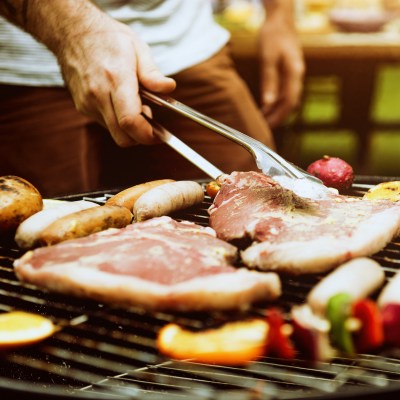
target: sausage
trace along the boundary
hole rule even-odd
[[[326,306],[331,297],[339,293],[347,293],[355,300],[364,298],[368,296],[380,287],[384,283],[385,275],[381,266],[374,260],[364,257],[360,257],[343,264],[324,278],[312,289],[308,295],[307,300],[313,311],[318,314],[324,315]]]
[[[156,187],[143,194],[135,203],[133,209],[135,221],[141,221],[155,217],[166,215],[182,209],[187,208],[203,201],[204,197],[204,192],[201,185],[199,183],[192,181],[176,181]]]
[[[388,304],[400,304],[400,272],[397,272],[392,278],[386,285],[383,289],[379,296],[377,300],[378,304],[381,308]]]
[[[43,209],[43,199],[36,187],[26,180],[17,176],[8,175],[0,177],[0,234],[4,234],[14,232],[21,223],[32,215]]]
[[[133,210],[133,206],[136,200],[143,194],[149,190],[160,185],[171,182],[175,181],[171,179],[163,179],[161,180],[151,181],[134,186],[126,189],[118,193],[106,201],[105,205],[117,205],[125,207],[132,212]]]
[[[79,238],[87,236],[93,233],[102,231],[111,228],[121,228],[126,226],[132,222],[132,213],[125,207],[114,205],[103,205],[103,206],[81,210],[65,216],[55,221],[45,228],[38,236],[38,241],[40,245],[52,245],[66,240]]]
[[[15,237],[15,241],[21,249],[29,249],[37,246],[38,244],[37,240],[40,233],[48,226],[56,220],[67,215],[86,208],[99,207],[99,205],[89,201],[80,200],[78,201],[68,202],[62,203],[58,206],[44,209],[31,216],[19,225],[16,231]]]

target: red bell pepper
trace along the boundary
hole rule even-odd
[[[382,319],[383,323],[384,337],[384,343],[391,346],[400,347],[400,304],[394,303],[388,303],[383,306],[381,310]]]
[[[372,351],[378,348],[383,344],[384,338],[382,317],[378,307],[375,302],[369,299],[362,299],[355,302],[352,306],[352,317],[359,321],[360,325],[359,329],[353,333],[355,349],[356,347],[357,352],[365,352]]]
[[[329,361],[335,355],[335,351],[330,344],[329,330],[330,326],[329,322],[325,319],[315,315],[307,304],[304,304],[299,306],[294,306],[291,313],[292,317],[293,333],[293,340],[302,357],[312,362],[323,361]]]
[[[291,329],[290,325],[285,323],[284,319],[281,312],[276,308],[272,308],[268,310],[266,319],[269,326],[269,330],[267,340],[267,354],[270,355],[285,359],[294,359],[295,355],[295,348],[290,338]]]

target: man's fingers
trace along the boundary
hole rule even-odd
[[[107,124],[116,143],[120,146],[125,147],[136,143],[145,144],[155,144],[157,141],[153,134],[153,129],[143,116],[139,114],[127,114],[119,118],[115,116],[114,120],[110,117]],[[126,144],[121,144],[121,141]],[[118,140],[117,141],[115,135]]]
[[[137,72],[140,85],[141,84],[149,90],[156,92],[163,93],[168,93],[174,90],[176,86],[176,82],[171,78],[164,76],[159,70],[156,66],[151,55],[150,50],[147,45],[143,43],[139,43],[138,53],[141,55],[138,58],[138,64],[137,66],[138,70]]]
[[[110,99],[109,105],[103,112],[102,118],[104,121],[104,125],[108,130],[116,144],[121,147],[129,147],[138,143],[138,142],[124,131],[120,127]]]
[[[118,127],[118,131],[122,132],[133,139],[137,142],[143,144],[152,144],[156,142],[151,125],[141,115],[144,106],[142,104],[138,91],[138,84],[133,73],[127,75],[131,78],[125,81],[120,83],[111,94],[111,105],[115,120],[115,121],[111,121]],[[149,108],[145,108],[147,114]],[[112,116],[109,116],[109,120],[112,120]]]
[[[141,114],[142,112],[149,116],[152,115],[149,107],[142,104],[138,91],[138,87],[139,83],[146,87],[146,88],[155,92],[169,92],[175,88],[175,80],[166,77],[158,70],[154,64],[147,45],[138,42],[137,53],[141,55],[137,59],[137,71],[132,71],[128,74],[124,74],[125,79],[127,75],[131,78],[119,83],[111,95],[111,101],[115,116],[116,121],[114,131],[117,137],[121,138],[124,134],[132,138],[137,142],[143,144],[154,144],[160,141],[153,135],[153,129],[150,124]]]
[[[267,121],[268,125],[272,128],[274,128],[280,125],[284,120],[290,112],[292,109],[292,107],[286,103],[278,101],[268,112],[264,113],[264,115]]]
[[[299,63],[298,65],[288,62],[287,64],[281,66],[281,70],[279,73],[277,68],[267,68],[269,69],[268,73],[264,75],[265,79],[269,78],[273,80],[273,82],[264,81],[264,87],[262,107],[262,111],[267,121],[271,127],[275,127],[282,123],[287,116],[299,106],[303,85],[304,67]],[[276,91],[276,97],[268,95],[272,90]]]
[[[142,74],[139,74],[139,79],[142,85],[151,91],[159,93],[169,93],[173,91],[176,86],[176,82],[172,78],[166,77],[157,69],[147,70]]]
[[[264,115],[267,121],[271,128],[279,126],[288,116],[292,112],[297,109],[299,103],[302,90],[302,84],[296,80],[284,79],[283,77],[282,83],[283,85],[280,96],[274,104],[267,108],[262,109]]]
[[[291,65],[287,65],[286,68],[288,72],[285,74],[284,79],[283,86],[284,84],[283,93],[284,93],[288,103],[291,107],[293,109],[297,108],[300,104],[303,87],[305,69],[303,63],[296,63]]]
[[[298,89],[290,85],[286,85],[286,87],[282,89],[282,93],[276,102],[268,108],[263,108],[262,111],[267,121],[271,128],[279,126],[285,119],[292,112],[298,107],[299,102],[298,98],[299,94]]]
[[[263,67],[262,75],[262,79],[261,100],[263,112],[267,112],[273,107],[276,102],[278,98],[278,87],[279,89],[278,83],[279,75],[275,65],[270,63],[266,63]]]

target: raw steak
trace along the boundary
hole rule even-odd
[[[244,268],[238,269],[230,265],[237,258],[237,248],[216,238],[214,230],[188,222],[179,222],[167,217],[160,217],[143,222],[133,224],[121,229],[111,229],[80,239],[72,240],[49,247],[37,249],[27,253],[14,264],[16,274],[21,280],[45,287],[53,291],[91,298],[102,302],[123,305],[140,305],[148,309],[167,310],[203,310],[242,309],[257,301],[274,299],[280,295],[280,282],[277,274],[249,271]]]
[[[284,188],[268,176],[257,172],[235,172],[221,177],[222,187],[209,210],[210,216],[210,225],[221,239],[232,242],[252,241],[252,245],[241,253],[242,260],[248,267],[257,267],[263,270],[279,271],[298,274],[324,272],[353,257],[373,255],[399,234],[400,224],[400,205],[389,201],[371,201],[331,193],[318,200],[298,196],[292,191]]]

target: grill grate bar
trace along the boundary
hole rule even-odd
[[[183,362],[176,361],[172,362],[167,362],[157,366],[149,367],[145,373],[135,374],[137,376],[144,379],[143,382],[154,382],[165,385],[174,386],[178,384],[183,385],[189,385],[193,389],[193,382],[196,385],[212,384],[220,390],[226,391],[232,390],[236,391],[241,390],[250,391],[257,394],[260,398],[265,398],[276,397],[278,390],[274,384],[266,381],[260,382],[260,380],[247,376],[243,376],[241,369],[231,371],[227,368],[212,367],[202,364],[196,364],[188,362]],[[236,373],[240,371],[240,375]]]
[[[104,359],[101,348],[94,356],[83,352],[76,351],[75,349],[71,348],[58,347],[49,345],[44,345],[42,349],[43,354],[62,360],[71,365],[81,365],[83,366],[82,370],[90,369],[95,370],[99,370],[99,376],[120,374],[133,367],[131,364],[124,364],[119,361],[114,361],[111,359]],[[89,381],[93,383],[93,380]]]
[[[157,366],[150,367],[129,372],[118,376],[112,377],[83,389],[92,392],[99,388],[103,388],[109,386],[127,387],[129,391],[132,387],[136,396],[141,399],[140,396],[145,394],[147,400],[150,398],[160,399],[159,394],[162,398],[173,399],[187,398],[194,399],[213,399],[218,400],[220,399],[255,400],[253,399],[276,398],[271,396],[272,389],[267,397],[263,396],[256,387],[257,392],[252,391],[226,388],[222,391],[217,390],[210,385],[210,381],[191,377],[171,377],[171,375],[161,373],[157,370]],[[150,393],[157,396],[149,397]]]
[[[143,351],[139,350],[133,341],[124,341],[125,346],[115,344],[104,341],[80,337],[77,340],[75,336],[68,334],[58,334],[56,337],[61,347],[71,346],[78,347],[83,352],[94,353],[94,350],[100,355],[104,357],[109,357],[109,359],[116,358],[120,360],[126,360],[126,362],[132,362],[132,360],[143,364],[154,363],[158,361],[158,356],[151,353],[151,349],[147,349],[147,351]],[[141,338],[137,342],[143,342],[145,338]],[[155,347],[153,344],[153,350]]]
[[[96,339],[100,342],[109,344],[109,342],[126,344],[148,348],[155,348],[155,343],[154,338],[145,337],[136,333],[135,334],[129,333],[131,332],[118,331],[111,329],[102,328],[96,325],[88,324],[85,323],[75,328],[70,334],[66,333],[57,334],[58,339],[68,342],[77,341],[80,343],[87,340],[87,336],[93,339]],[[103,340],[106,335],[108,336],[109,340],[105,341]],[[123,346],[123,351],[126,351]],[[117,349],[113,350],[117,352]]]
[[[59,362],[49,362],[49,360],[36,358],[31,355],[24,355],[16,353],[13,353],[6,356],[6,360],[13,365],[17,366],[22,370],[30,369],[36,373],[40,372],[47,375],[50,377],[55,376],[59,379],[62,378],[66,378],[70,385],[75,385],[75,388],[79,388],[83,385],[103,379],[104,375],[98,375],[86,369],[73,368],[63,360]]]
[[[288,367],[278,368],[272,364],[266,363],[256,363],[249,366],[249,370],[257,374],[258,376],[263,378],[274,379],[278,382],[283,382],[286,384],[290,383],[291,384],[300,387],[304,387],[316,390],[322,392],[331,393],[335,391],[344,384],[344,381],[337,380],[331,376],[324,377],[311,375],[309,370],[305,370],[304,373],[299,372],[296,368],[290,368],[290,374],[288,374]]]

